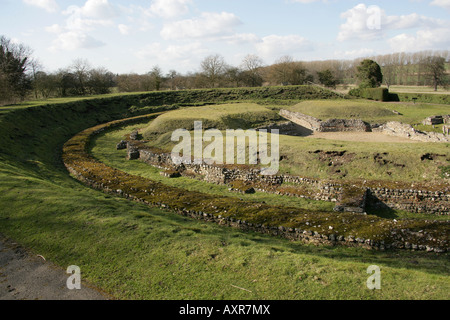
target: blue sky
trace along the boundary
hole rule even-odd
[[[201,60],[211,54],[221,53],[229,64],[237,66],[247,54],[255,54],[261,57],[266,64],[271,64],[286,54],[297,60],[347,59],[403,51],[411,52],[425,50],[450,50],[450,0],[418,0],[372,1],[368,2],[348,0],[135,0],[0,0],[0,34],[29,46],[48,72],[68,66],[77,58],[87,59],[95,67],[105,67],[116,73],[146,73],[157,64],[165,73],[172,69],[184,73],[190,71],[198,71]]]

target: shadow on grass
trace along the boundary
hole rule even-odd
[[[427,273],[440,275],[449,274],[450,270],[448,263],[448,255],[444,254],[399,250],[378,251],[361,248],[354,248],[342,246],[331,246],[306,244],[272,236],[253,232],[246,232],[230,227],[217,226],[211,223],[207,223],[208,228],[203,228],[201,233],[210,236],[225,237],[250,241],[256,245],[260,245],[268,247],[278,252],[286,252],[297,255],[307,255],[348,262],[382,265],[393,268],[404,268]],[[187,218],[170,212],[163,216],[173,222],[182,223],[205,224],[206,222]]]

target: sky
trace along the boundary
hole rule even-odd
[[[412,52],[427,50],[450,50],[450,0],[387,0],[366,2],[349,0],[119,0],[0,0],[0,34],[16,42],[25,44],[33,49],[33,56],[37,58],[48,72],[67,67],[76,59],[86,59],[93,66],[106,68],[115,73],[146,73],[158,65],[164,73],[173,70],[182,73],[199,71],[201,60],[210,55],[221,54],[229,65],[239,66],[247,54],[259,55],[267,66],[287,55],[299,61],[335,59],[351,59],[403,51]]]

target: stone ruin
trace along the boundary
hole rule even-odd
[[[425,119],[422,123],[425,125],[433,125],[446,124],[450,124],[450,115],[446,115],[442,116],[438,115],[439,116],[432,116]]]
[[[306,178],[288,175],[265,176],[261,174],[261,169],[257,169],[204,164],[188,164],[178,165],[173,162],[170,153],[163,153],[144,147],[137,147],[138,141],[128,141],[127,160],[139,160],[165,171],[160,174],[170,178],[183,176],[221,185],[229,185],[231,190],[244,193],[257,191],[304,198],[312,200],[336,202],[335,211],[351,212],[365,214],[365,209],[368,202],[377,207],[383,208],[387,207],[411,212],[444,215],[450,214],[450,195],[447,188],[441,191],[430,191],[410,189],[395,189],[378,187],[358,186],[351,186],[329,181],[312,180]],[[314,190],[310,193],[284,191],[278,188],[285,182],[292,184],[301,189]]]
[[[375,132],[380,132],[392,136],[400,137],[422,142],[450,142],[450,138],[448,135],[432,132],[424,132],[417,130],[410,125],[394,121],[385,124],[373,130]]]
[[[442,134],[434,132],[424,132],[417,130],[410,125],[395,121],[392,121],[385,124],[375,125],[371,125],[359,119],[331,119],[324,121],[318,119],[298,112],[294,112],[286,110],[281,110],[280,115],[297,125],[297,132],[306,132],[310,134],[317,132],[379,132],[387,135],[405,138],[422,142],[450,142],[450,126],[444,126]],[[433,125],[450,123],[450,115],[444,116],[435,116],[427,118],[423,123]]]
[[[371,125],[359,119],[330,119],[323,121],[314,117],[303,114],[298,112],[294,112],[286,110],[281,110],[280,113],[281,116],[302,127],[306,130],[310,130],[312,134],[312,132],[371,132]]]

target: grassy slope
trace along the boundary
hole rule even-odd
[[[159,134],[172,132],[178,129],[194,130],[194,121],[202,121],[204,129],[212,128],[221,130],[230,129],[246,129],[255,125],[261,125],[268,122],[280,120],[278,113],[265,107],[255,104],[241,103],[239,104],[229,104],[192,108],[180,109],[164,114],[150,124],[143,132],[144,137],[150,136],[152,133]]]
[[[421,253],[378,253],[357,249],[313,247],[253,234],[244,234],[237,231],[185,219],[176,215],[119,199],[88,189],[69,177],[62,165],[58,156],[61,146],[73,134],[97,123],[128,115],[122,101],[105,99],[104,103],[91,103],[91,108],[84,103],[76,105],[48,107],[32,111],[15,112],[1,119],[0,152],[0,232],[12,238],[63,267],[74,264],[81,266],[83,278],[104,289],[119,298],[150,299],[411,299],[447,299],[449,290],[448,265],[445,257]],[[371,292],[365,288],[367,266],[378,264],[382,270],[382,291]],[[254,293],[238,290],[230,285],[247,288]]]

